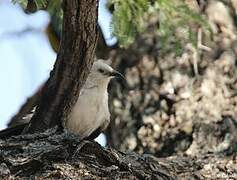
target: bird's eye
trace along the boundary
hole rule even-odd
[[[98,70],[100,73],[104,73],[106,72],[102,69],[98,69]]]

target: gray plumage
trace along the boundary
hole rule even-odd
[[[82,139],[90,136],[94,132],[98,129],[101,131],[105,130],[108,125],[110,121],[110,114],[108,106],[108,97],[107,88],[110,80],[115,74],[113,69],[109,65],[105,64],[102,60],[97,60],[93,65],[90,73],[75,105],[72,110],[66,123],[66,127],[69,131],[79,135]]]

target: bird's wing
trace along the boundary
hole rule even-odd
[[[101,127],[98,128],[94,131],[87,137],[86,136],[85,140],[93,140],[98,137],[101,133],[102,131]]]
[[[93,140],[99,136],[107,127],[109,124],[110,120],[108,120],[106,119],[102,125],[94,131],[86,138],[84,139],[89,140]]]

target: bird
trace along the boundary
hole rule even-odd
[[[71,112],[65,124],[67,129],[70,132],[77,134],[83,139],[93,139],[97,137],[100,133],[106,129],[109,124],[110,120],[110,114],[108,104],[108,93],[107,89],[109,83],[112,78],[117,77],[124,79],[123,75],[105,63],[101,60],[97,60],[93,65],[90,73],[80,94],[78,99]]]
[[[108,85],[111,79],[116,78],[120,78],[125,80],[125,77],[120,73],[107,64],[106,64],[104,60],[100,59],[93,63],[91,70],[75,104],[72,108],[65,123],[66,130],[73,134],[77,135],[82,139],[92,140],[99,136],[99,134],[107,128],[110,122],[110,113],[108,103]],[[8,131],[10,135],[11,134],[15,135],[20,132],[20,130],[23,126],[23,124],[19,124],[18,127],[14,127],[4,130],[0,132],[0,137],[7,137]],[[24,118],[24,124],[29,122],[33,114],[25,116],[30,118]],[[14,128],[16,130],[14,133]]]

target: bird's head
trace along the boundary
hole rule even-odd
[[[125,79],[123,75],[117,71],[115,70],[107,64],[102,60],[96,60],[93,65],[90,73],[88,77],[88,81],[91,83],[98,85],[103,85],[107,86],[110,80],[115,77]]]

